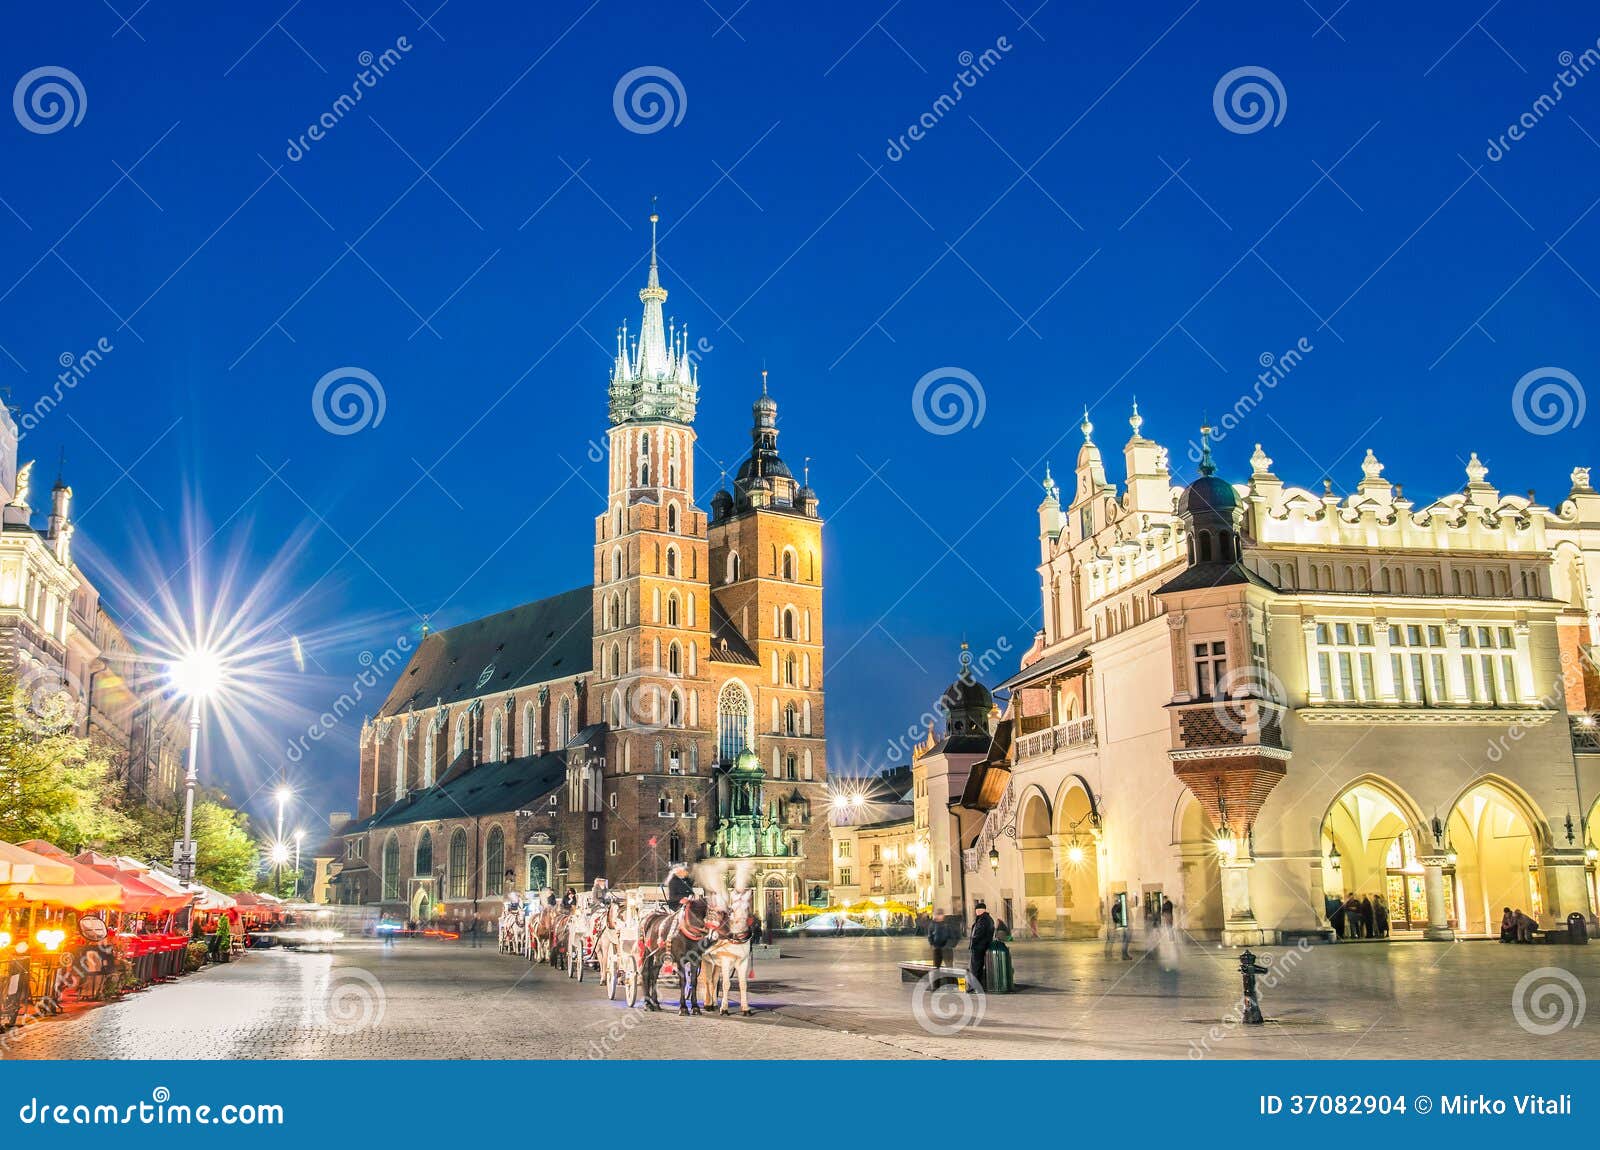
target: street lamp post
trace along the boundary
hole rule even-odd
[[[298,829],[293,832],[294,850],[293,868],[294,878],[294,887],[291,898],[298,901],[298,886],[301,873],[301,848],[305,833],[303,829]]]
[[[189,699],[189,740],[185,781],[183,838],[174,845],[173,862],[174,872],[185,885],[194,881],[197,866],[196,847],[193,837],[193,816],[194,794],[198,779],[197,770],[198,746],[201,722],[201,704],[221,683],[223,676],[221,662],[213,652],[200,648],[188,653],[169,668],[169,678],[178,691]]]

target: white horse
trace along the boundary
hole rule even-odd
[[[748,1000],[748,982],[754,936],[754,924],[751,914],[753,894],[748,890],[739,890],[728,897],[728,907],[720,911],[719,939],[705,951],[702,957],[705,992],[704,1005],[708,1008],[716,1003],[718,982],[722,987],[719,1014],[728,1015],[733,975],[737,972],[741,1015],[752,1015]]]

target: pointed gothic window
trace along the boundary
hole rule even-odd
[[[791,702],[784,707],[784,733],[788,735],[795,735],[799,734],[798,713],[795,705]]]
[[[678,692],[674,691],[669,695],[669,706],[668,721],[670,726],[677,727],[682,726],[683,719],[682,712],[682,698]]]
[[[394,900],[399,898],[399,843],[396,835],[391,833],[385,843],[382,856],[382,897],[387,900]]]
[[[668,845],[669,861],[673,863],[683,861],[682,837],[674,830],[669,836]]]
[[[679,600],[677,595],[674,593],[667,598],[667,625],[674,627],[679,626]]]
[[[418,841],[414,854],[414,874],[419,878],[431,876],[433,869],[433,856],[431,835],[429,831],[424,829]]]
[[[748,748],[752,704],[748,691],[742,682],[731,680],[721,688],[718,698],[718,757],[721,762],[731,764],[744,749]]]
[[[668,654],[668,672],[674,675],[680,674],[682,661],[680,646],[675,641],[669,645]]]
[[[461,755],[466,745],[466,718],[464,714],[457,719],[454,736],[452,761]]]
[[[668,577],[676,577],[678,566],[678,556],[676,547],[668,547],[666,554],[666,567],[665,572]]]
[[[782,559],[782,578],[787,581],[793,581],[795,578],[795,556],[793,551],[787,549],[783,552]]]
[[[464,899],[468,896],[469,882],[467,839],[465,829],[457,828],[451,835],[449,853],[449,898],[454,899]]]
[[[791,640],[796,639],[795,614],[793,608],[785,608],[782,617],[782,637]]]
[[[740,559],[737,551],[730,551],[727,559],[726,576],[726,582],[731,584],[740,580]]]
[[[674,504],[668,506],[667,519],[667,530],[672,533],[678,533],[678,513],[676,505]]]
[[[489,833],[486,844],[484,869],[485,881],[485,894],[489,896],[498,896],[504,894],[504,835],[501,827],[493,827]]]

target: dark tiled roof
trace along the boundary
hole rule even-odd
[[[563,755],[551,753],[479,765],[424,791],[413,793],[361,824],[362,829],[377,829],[420,822],[502,813],[530,807],[564,783],[566,768]]]
[[[709,658],[715,662],[752,666],[759,666],[759,661],[720,603],[713,596],[712,603],[711,634],[711,650]]]
[[[932,746],[926,754],[987,754],[992,742],[992,736],[986,733],[981,734],[957,734],[948,736]]]
[[[1011,690],[1037,681],[1076,662],[1087,654],[1089,647],[1088,643],[1081,643],[1053,655],[1042,657],[998,685],[995,690]]]
[[[409,707],[431,707],[440,701],[447,704],[592,671],[592,587],[584,586],[431,634],[421,642],[378,715],[390,718]]]
[[[1209,562],[1191,566],[1157,589],[1156,595],[1208,588],[1248,584],[1276,592],[1278,588],[1237,562]]]

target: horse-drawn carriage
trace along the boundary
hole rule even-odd
[[[663,976],[677,976],[679,1014],[701,1014],[701,987],[706,1008],[717,1003],[720,988],[720,1013],[728,1014],[734,976],[738,976],[741,1013],[749,1016],[748,983],[753,936],[750,891],[690,900],[680,908],[667,908],[655,888],[643,887],[599,897],[584,893],[570,911],[533,894],[508,907],[501,920],[501,951],[527,956],[529,962],[549,963],[581,983],[586,970],[596,970],[609,999],[615,999],[620,987],[630,1008],[642,997],[647,1009],[660,1010],[657,988]]]

